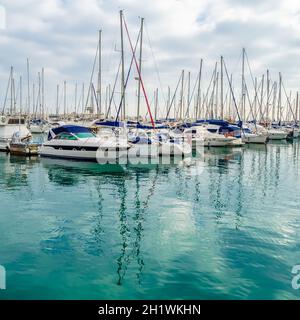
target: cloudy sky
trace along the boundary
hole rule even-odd
[[[10,66],[14,66],[16,83],[20,75],[26,78],[26,58],[30,58],[31,74],[31,84],[37,81],[37,75],[41,68],[45,67],[46,105],[51,110],[55,110],[56,92],[56,85],[67,81],[68,101],[69,109],[74,105],[74,89],[76,81],[79,85],[89,82],[98,39],[98,29],[103,29],[103,87],[113,82],[117,71],[120,54],[119,17],[119,10],[124,8],[124,13],[132,38],[136,38],[141,17],[145,18],[144,48],[143,67],[145,85],[151,101],[155,87],[160,87],[160,104],[163,104],[168,84],[174,90],[182,69],[191,71],[192,81],[196,78],[199,66],[200,57],[204,59],[203,71],[204,79],[209,80],[215,61],[223,55],[230,71],[234,73],[236,83],[241,80],[241,55],[242,47],[246,48],[254,74],[259,77],[269,68],[272,80],[277,80],[279,70],[283,73],[285,86],[292,90],[300,90],[300,77],[298,72],[300,65],[300,2],[295,0],[159,0],[71,0],[0,0],[5,12],[5,24],[2,16],[0,35],[0,82],[1,104],[4,99]],[[136,98],[135,94],[136,82],[134,78],[135,73],[130,81],[127,100],[129,113],[135,113]],[[127,63],[130,56],[130,49],[126,40],[125,50]],[[118,87],[116,97],[117,101],[119,89]],[[62,95],[59,101],[62,105]]]

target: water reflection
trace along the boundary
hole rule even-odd
[[[24,208],[28,217],[33,216],[32,231],[34,235],[32,242],[36,241],[43,256],[54,256],[57,261],[68,261],[67,273],[88,277],[90,284],[99,281],[112,290],[118,298],[127,290],[128,298],[140,296],[145,297],[146,293],[153,292],[158,296],[160,292],[165,292],[166,297],[190,297],[208,290],[207,297],[260,297],[262,290],[259,285],[258,280],[266,287],[273,287],[277,290],[287,290],[286,276],[279,277],[272,285],[272,278],[289,268],[294,261],[289,251],[294,249],[288,244],[299,240],[295,231],[300,225],[295,211],[299,205],[299,181],[294,178],[299,172],[299,143],[273,144],[265,146],[254,145],[231,149],[217,148],[205,149],[203,156],[182,163],[120,166],[43,158],[36,160],[0,155],[0,164],[5,169],[0,171],[0,182],[9,194],[17,198],[21,190],[31,189],[43,205],[37,209],[41,217]],[[218,285],[222,288],[218,296],[213,290]],[[271,264],[271,275],[264,270]],[[42,181],[45,189],[41,190]],[[199,283],[206,287],[201,289]],[[36,238],[41,233],[41,239]],[[114,288],[115,283],[119,289]]]

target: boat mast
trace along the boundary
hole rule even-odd
[[[299,110],[299,95],[297,90],[296,97],[296,110],[295,114],[296,114],[295,120],[295,124],[297,124],[299,119],[298,120]]]
[[[59,84],[57,84],[56,100],[56,114],[58,117],[59,111]]]
[[[278,101],[277,117],[277,121],[280,122],[281,120],[281,95],[282,83],[282,79],[280,71],[279,74],[279,86]]]
[[[83,82],[82,87],[82,113],[84,113],[84,99],[85,87]]]
[[[219,84],[219,72],[217,72],[216,79],[216,87],[215,102],[215,118],[218,119],[218,100]]]
[[[188,75],[188,85],[187,100],[187,118],[189,118],[190,114],[189,110],[190,106],[190,80],[191,74],[189,70]]]
[[[35,119],[36,119],[36,115],[35,102],[35,84],[33,81],[32,87],[32,91],[33,99],[32,98],[33,102],[32,100],[33,114]]]
[[[199,114],[201,110],[200,111],[201,101],[201,83],[202,69],[203,59],[201,59],[200,62],[199,75],[198,80],[198,84],[197,101],[196,113],[195,117],[197,121],[197,119]]]
[[[181,86],[181,91],[180,106],[180,120],[182,120],[183,106],[183,99],[184,83],[184,70],[182,70]]]
[[[44,120],[45,114],[45,101],[44,86],[44,68],[42,68],[41,78],[42,92],[42,99],[41,103],[42,107],[42,117]]]
[[[102,76],[101,71],[102,73],[101,67],[102,61],[101,63],[102,55],[102,30],[99,30],[99,50],[98,55],[99,60],[98,63],[99,67],[98,72],[98,81],[97,96],[98,103],[97,105],[98,109],[97,111],[98,115],[101,115],[102,109],[102,97],[101,92],[102,88]]]
[[[268,122],[269,118],[269,103],[270,87],[269,71],[267,68],[267,80],[266,78],[267,84],[267,97],[266,112],[266,122]]]
[[[170,86],[168,86],[168,91],[167,106],[167,113],[170,108],[170,104],[171,100],[170,102],[171,97]]]
[[[224,119],[224,100],[223,83],[223,56],[221,56],[221,60],[220,81],[220,94],[221,104],[220,102],[221,106],[221,111],[220,118],[223,119]]]
[[[22,76],[20,76],[20,93],[19,91],[20,97],[19,95],[20,102],[19,100],[20,107],[19,105],[20,111],[20,116],[22,112]]]
[[[274,92],[273,90],[273,96],[272,111],[272,121],[275,121],[275,107],[276,103],[277,91],[277,82],[274,82],[273,88]]]
[[[142,71],[142,50],[143,36],[143,32],[144,18],[141,18],[140,36],[139,61],[139,66],[140,74]],[[140,112],[140,102],[141,84],[141,79],[139,76],[138,81],[138,97],[137,114],[137,121],[139,120]]]
[[[257,117],[257,77],[255,77],[254,89],[255,89],[254,105],[254,119],[252,120],[256,121]]]
[[[27,57],[27,94],[28,112],[30,117],[30,77],[29,72],[30,74],[29,67],[29,60]]]
[[[14,102],[13,93],[13,81],[14,83],[13,76],[13,67],[11,66],[10,74],[11,82],[11,99],[10,110],[10,114],[14,113],[13,112],[13,100]]]
[[[77,109],[77,81],[75,84],[75,99],[74,103],[75,107],[74,106],[75,115],[76,115],[78,110]]]
[[[155,122],[157,119],[158,105],[158,88],[157,88],[154,93],[155,103]]]
[[[123,108],[123,113],[121,119],[122,117],[124,121],[125,119],[125,82],[124,63],[124,50],[123,31],[123,12],[124,11],[120,10],[120,26],[121,44],[121,93]]]
[[[42,118],[42,114],[41,101],[41,75],[39,71],[38,73],[38,90],[37,109],[39,106],[39,117]]]
[[[64,118],[66,115],[66,81],[64,81]]]
[[[264,74],[262,75],[261,90],[261,96],[259,110],[260,108],[259,112],[260,110],[260,121],[264,120],[262,118],[262,110],[263,100],[264,84]]]
[[[242,108],[242,121],[245,121],[245,89],[245,74],[244,76],[245,70],[245,48],[243,48],[242,51],[242,102],[241,106]]]

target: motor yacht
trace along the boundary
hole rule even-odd
[[[14,133],[19,132],[19,135],[20,139],[26,138],[26,137],[30,136],[30,132],[27,128],[26,121],[25,117],[20,117],[19,115],[13,116],[7,116],[3,115],[1,116],[0,117],[0,150],[3,151],[9,151],[9,145],[11,141],[14,134]]]
[[[101,162],[105,162],[107,160],[116,160],[119,158],[127,157],[128,150],[131,146],[126,139],[115,136],[104,136],[100,137],[95,135],[89,128],[81,126],[69,125],[64,125],[49,130],[47,141],[41,146],[40,153],[41,156],[85,160],[89,160]]]

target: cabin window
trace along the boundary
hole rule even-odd
[[[91,132],[79,132],[81,133],[76,133],[76,136],[79,138],[91,138],[96,136]]]
[[[21,124],[25,124],[25,120],[24,119],[14,118],[10,118],[8,122],[8,124],[18,124],[16,125]]]
[[[55,138],[55,139],[62,140],[77,140],[77,139],[74,135],[67,133],[62,133],[58,134]]]

